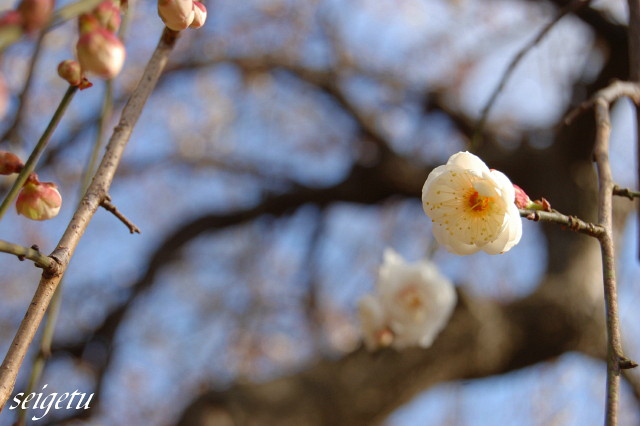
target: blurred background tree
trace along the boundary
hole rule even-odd
[[[55,424],[150,425],[180,424],[245,425],[483,425],[487,424],[556,425],[600,424],[604,415],[605,371],[604,313],[598,242],[552,225],[526,222],[522,242],[506,255],[458,257],[436,248],[418,196],[428,173],[453,153],[469,148],[480,113],[514,55],[570,2],[513,0],[211,0],[206,27],[182,33],[168,67],[139,121],[111,190],[112,199],[143,231],[133,237],[113,216],[98,211],[67,272],[52,353],[37,390],[96,392],[89,411],[52,411],[40,422]],[[628,78],[626,5],[623,0],[592,1],[560,20],[543,40],[528,53],[502,91],[473,151],[536,198],[544,196],[560,211],[595,221],[595,174],[591,159],[594,136],[593,113],[584,114],[568,127],[561,120],[569,110],[615,78]],[[431,348],[371,353],[362,348],[356,312],[358,298],[371,291],[383,250],[389,245],[411,260],[431,256],[459,288],[459,303],[450,322]],[[96,81],[94,87],[76,95],[37,171],[42,178],[58,182],[65,202],[58,218],[42,223],[27,222],[12,212],[0,224],[2,238],[50,253],[74,210],[81,174],[96,136],[105,85]],[[45,35],[28,99],[18,99],[34,52],[34,40],[23,40],[4,51],[2,69],[10,99],[3,125],[8,129],[21,102],[26,117],[0,147],[24,154],[34,145],[67,85],[54,72],[59,61],[70,57],[76,22],[68,22]],[[637,224],[629,200],[616,200],[622,330],[628,357],[640,359],[640,328],[635,314],[638,297],[636,251]],[[132,17],[125,41],[128,55],[123,73],[114,81],[115,117],[137,80],[163,27],[152,2],[131,2]],[[38,281],[39,270],[8,255],[0,257],[0,349],[6,351]],[[623,100],[613,110],[612,166],[617,184],[635,188],[633,108]],[[620,422],[627,425],[639,424],[640,375],[631,371],[623,383]],[[24,390],[36,349],[35,344],[19,377],[16,392]],[[5,409],[0,416],[1,425],[12,424],[16,413]]]

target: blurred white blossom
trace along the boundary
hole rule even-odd
[[[371,294],[367,294],[359,302],[358,306],[363,338],[365,344],[369,350],[374,350],[380,347],[384,347],[389,346],[392,342],[394,337],[393,333],[387,325],[386,321],[386,317],[379,300]]]
[[[397,349],[413,346],[429,347],[448,321],[457,300],[453,284],[446,278],[440,274],[435,265],[429,261],[407,263],[393,249],[386,249],[384,259],[379,271],[375,294],[366,296],[359,302],[359,311],[365,343],[369,349],[373,349],[391,345]]]
[[[490,254],[505,253],[519,242],[522,234],[522,224],[518,209],[515,203],[515,194],[513,184],[504,174],[496,170],[489,170],[485,163],[476,156],[467,152],[460,152],[451,156],[446,164],[435,168],[429,175],[424,185],[422,195],[423,209],[433,222],[433,232],[435,239],[450,252],[461,255],[467,255],[482,250]]]

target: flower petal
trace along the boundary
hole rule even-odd
[[[455,165],[463,169],[475,170],[481,172],[489,172],[489,169],[485,163],[477,156],[466,151],[460,152],[451,156],[447,162],[447,166]]]
[[[514,202],[515,198],[515,190],[512,183],[508,177],[503,173],[497,170],[492,170],[490,173],[491,177],[498,185],[502,192],[502,198],[508,203]]]
[[[480,247],[473,245],[466,244],[451,237],[450,233],[441,225],[437,223],[433,223],[432,231],[436,241],[444,247],[450,252],[459,255],[467,255],[475,253],[479,251]]]
[[[506,225],[504,229],[497,239],[490,243],[482,247],[482,250],[489,254],[501,254],[508,251],[520,241],[522,234],[522,223],[517,206],[513,203],[509,208],[508,215],[505,217]]]

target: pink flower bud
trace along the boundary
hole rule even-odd
[[[82,74],[80,65],[77,61],[71,60],[65,60],[58,65],[58,73],[60,77],[67,81],[70,85],[75,86],[79,86],[82,81]]]
[[[121,21],[120,8],[114,1],[110,0],[106,0],[98,5],[94,11],[93,10],[93,14],[97,19],[101,26],[110,31],[115,33],[118,29],[120,25]]]
[[[87,13],[81,14],[78,18],[78,31],[81,36],[85,34],[96,30],[101,28],[101,24],[97,17],[92,14]]]
[[[16,202],[16,208],[18,213],[32,220],[46,220],[55,217],[59,212],[62,202],[61,196],[57,189],[57,185],[50,182],[39,182],[37,176],[32,173],[20,192]]]
[[[0,73],[0,121],[6,115],[10,102],[9,93],[4,76]]]
[[[158,0],[158,13],[162,20],[169,29],[176,31],[180,31],[189,27],[193,21],[195,16],[193,0]]]
[[[526,209],[531,208],[532,202],[529,197],[522,188],[517,185],[513,184],[515,192],[515,200],[516,206],[520,209]]]
[[[13,26],[22,27],[23,23],[23,19],[21,14],[15,10],[10,10],[3,13],[0,17],[0,27]]]
[[[81,90],[81,91],[89,88],[93,86],[93,85],[87,78],[83,77],[79,85],[78,86],[79,90]]]
[[[116,76],[122,68],[125,57],[125,49],[123,44],[114,34],[103,28],[98,28],[96,30],[83,34],[78,41],[76,49],[77,51],[77,57],[83,72],[91,72],[104,79],[110,79]]]
[[[0,175],[9,175],[13,173],[19,173],[22,169],[24,165],[22,161],[14,154],[10,152],[4,151],[0,151]]]
[[[42,29],[43,29],[51,17],[54,7],[54,0],[22,0],[17,9],[22,17],[24,30],[28,33],[33,33]]]
[[[3,39],[6,39],[8,43],[13,41],[17,41],[24,33],[23,26],[23,20],[21,15],[18,11],[13,10],[4,12],[0,16],[0,30],[2,34]]]
[[[207,16],[207,10],[205,6],[200,2],[194,0],[194,19],[190,26],[190,27],[195,29],[199,28],[203,26],[206,20]]]

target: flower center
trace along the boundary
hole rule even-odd
[[[414,285],[409,285],[403,289],[399,292],[398,296],[401,301],[407,309],[407,310],[415,312],[423,308],[423,302],[421,296],[417,290]]]
[[[467,194],[466,199],[466,206],[470,209],[472,213],[481,214],[486,214],[491,207],[494,201],[493,197],[485,197],[481,195],[476,191],[474,189],[470,189]]]

